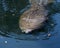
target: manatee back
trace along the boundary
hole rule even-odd
[[[48,5],[46,4],[51,3],[55,1],[56,0],[29,0],[29,1],[33,6],[33,4],[37,4],[42,5],[43,4],[44,5]]]

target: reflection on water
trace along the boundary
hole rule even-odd
[[[38,29],[38,30],[33,31],[34,33],[31,33],[31,34],[25,34],[21,32],[21,30],[19,29],[19,26],[18,26],[18,20],[19,20],[19,17],[21,13],[20,12],[23,12],[24,10],[23,8],[25,7],[26,5],[29,4],[27,0],[23,1],[23,0],[20,0],[20,3],[19,0],[0,0],[0,35],[2,35],[2,36],[11,37],[11,38],[19,39],[19,40],[39,40],[39,39],[44,39],[45,40],[45,39],[49,39],[53,34],[55,34],[55,33],[53,33],[54,28],[56,24],[55,20],[52,17],[54,13],[56,13],[59,10],[60,11],[60,5],[58,5],[59,3],[57,3],[57,5],[56,5],[56,3],[51,5],[51,4],[49,4],[49,7],[47,7],[50,11],[49,15],[48,15],[48,20],[44,23],[44,26],[42,27],[42,29]],[[54,7],[56,7],[55,9]],[[21,11],[23,9],[23,11]],[[51,7],[49,8],[49,7]],[[26,2],[27,1],[27,2]],[[57,5],[58,5],[58,6]],[[26,8],[27,9],[27,8]],[[19,14],[20,13],[20,14]],[[49,36],[50,35],[50,36]]]

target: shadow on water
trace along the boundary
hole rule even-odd
[[[23,12],[24,10],[23,8],[27,9],[27,8],[25,8],[29,3],[27,2],[27,0],[23,1],[23,0],[18,1],[18,0],[0,0],[0,35],[5,36],[5,37],[11,37],[11,38],[19,39],[19,40],[38,40],[38,39],[49,39],[51,37],[47,35],[51,33],[50,31],[52,31],[52,33],[56,24],[55,20],[52,17],[53,14],[55,14],[55,13],[60,11],[59,8],[60,6],[58,5],[58,9],[57,9],[57,5],[56,4],[48,4],[47,8],[50,10],[49,14],[48,14],[48,20],[44,22],[44,26],[41,29],[34,30],[33,33],[30,33],[30,34],[25,34],[21,32],[21,30],[19,29],[19,26],[18,26],[18,20],[19,20],[19,17],[22,13],[19,12]],[[57,4],[59,4],[58,2]],[[54,7],[56,7],[54,8]],[[22,9],[23,9],[23,10]],[[21,11],[22,10],[22,11]],[[59,10],[59,11],[58,11]]]

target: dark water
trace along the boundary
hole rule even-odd
[[[19,18],[24,11],[30,7],[29,1],[27,0],[0,0],[0,48],[60,48],[60,2],[59,1],[53,4],[49,4],[47,8],[48,10],[49,8],[50,12],[48,16],[49,19],[43,24],[45,24],[43,28],[37,31],[38,30],[34,31],[36,33],[27,34],[21,33],[21,29],[20,31],[18,24]],[[50,37],[49,35],[50,33]]]

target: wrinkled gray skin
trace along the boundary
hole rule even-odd
[[[29,9],[22,14],[19,20],[19,27],[21,28],[22,32],[28,33],[32,31],[33,30],[37,29],[38,28],[42,28],[40,27],[44,24],[43,23],[46,19],[48,14],[48,10],[45,9],[43,4],[41,3],[40,5],[39,0],[30,0],[31,6]],[[45,6],[47,4],[45,1]]]

